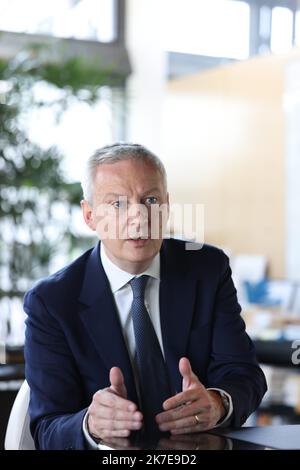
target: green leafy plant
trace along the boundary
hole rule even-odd
[[[21,297],[34,281],[48,274],[52,258],[61,254],[71,254],[76,247],[85,246],[91,242],[77,236],[72,229],[73,212],[78,205],[81,195],[80,183],[71,184],[67,182],[61,169],[62,155],[53,147],[44,150],[28,138],[24,123],[28,109],[47,105],[44,100],[37,101],[34,91],[36,84],[47,83],[61,91],[52,103],[58,118],[67,109],[71,100],[77,99],[91,104],[97,100],[99,88],[104,85],[121,85],[124,77],[115,77],[112,69],[103,70],[81,59],[74,58],[58,63],[47,61],[44,47],[36,45],[18,54],[12,61],[0,61],[0,297]]]

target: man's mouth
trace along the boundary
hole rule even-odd
[[[147,242],[150,239],[147,237],[138,237],[134,238],[130,238],[126,240],[131,244],[135,245],[136,246],[144,246]]]
[[[148,239],[148,236],[143,236],[145,237],[141,236],[143,237],[129,237],[129,240],[135,240],[133,241],[138,240],[144,240]]]

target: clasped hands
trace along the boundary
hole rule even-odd
[[[182,391],[166,400],[162,406],[164,411],[158,414],[155,418],[160,432],[168,431],[173,435],[186,434],[205,431],[212,429],[225,413],[221,398],[218,392],[206,389],[193,372],[188,358],[181,358],[179,362],[179,370],[182,376]],[[143,425],[143,416],[135,403],[127,399],[127,393],[122,372],[118,367],[113,367],[110,371],[110,387],[98,391],[94,394],[92,402],[88,409],[88,431],[95,438],[104,440],[109,438],[128,437],[132,431],[140,430]]]

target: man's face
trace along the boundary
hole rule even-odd
[[[86,201],[82,202],[83,213],[86,222],[92,230],[96,231],[104,246],[108,257],[123,270],[134,273],[142,272],[150,263],[160,249],[168,211],[168,195],[164,187],[162,177],[157,169],[147,162],[139,161],[132,159],[110,164],[99,165],[95,173],[94,186],[94,195],[92,208]]]

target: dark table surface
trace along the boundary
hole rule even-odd
[[[101,443],[100,448],[103,450],[107,449],[126,450],[168,450],[177,451],[184,450],[188,451],[205,450],[296,450],[300,450],[300,424],[296,425],[283,425],[252,427],[230,428],[217,428],[209,432],[204,433],[176,436],[171,436],[165,433],[161,433],[150,437],[144,434],[137,432],[130,438],[119,438]]]
[[[169,450],[176,451],[189,451],[212,450],[263,450],[267,447],[258,443],[253,443],[218,434],[215,431],[204,433],[176,436],[171,436],[168,434],[158,434],[154,436],[149,436],[138,433],[136,433],[130,438],[117,438],[103,442],[99,445],[99,449],[104,450],[150,450],[165,451]]]

